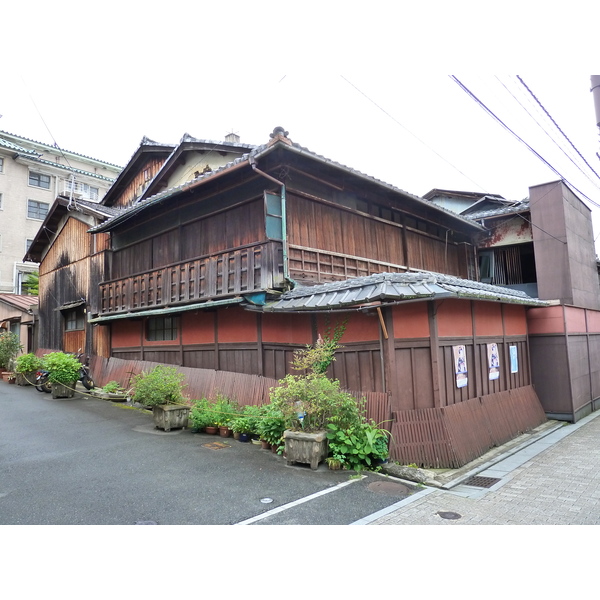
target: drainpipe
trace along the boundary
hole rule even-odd
[[[252,155],[249,160],[252,169],[258,174],[268,179],[281,187],[282,215],[283,259],[284,279],[292,284],[292,288],[296,287],[297,283],[295,280],[291,279],[289,272],[288,259],[287,228],[286,224],[287,220],[286,209],[286,191],[285,184],[263,171],[257,168],[255,160]]]

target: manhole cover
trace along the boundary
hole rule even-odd
[[[210,443],[202,444],[202,446],[213,450],[217,450],[232,447],[228,444],[227,444],[220,442],[212,442]]]
[[[408,486],[401,484],[389,481],[377,481],[368,484],[368,489],[375,492],[384,494],[388,495],[401,496],[408,496],[412,490]]]
[[[490,488],[501,480],[497,478],[478,476],[474,476],[463,482],[464,485],[475,487],[486,488]]]
[[[457,520],[459,519],[463,516],[455,512],[443,511],[445,512],[441,512],[435,513],[439,516],[444,519],[453,520]]]

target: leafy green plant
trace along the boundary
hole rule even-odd
[[[309,345],[304,349],[295,351],[292,365],[295,370],[302,371],[307,371],[313,374],[320,375],[324,375],[332,362],[336,359],[334,356],[337,349],[340,348],[339,342],[346,328],[347,319],[341,323],[338,324],[332,333],[329,325],[327,326],[324,337],[318,336],[317,342],[313,345]]]
[[[239,413],[239,407],[237,402],[221,394],[217,394],[211,409],[214,414],[215,425],[220,426],[229,426],[233,420]]]
[[[388,431],[378,428],[376,424],[371,421],[364,421],[347,429],[331,423],[328,426],[329,452],[333,457],[338,459],[348,468],[358,471],[368,468],[373,468],[378,460],[385,460],[388,455]]]
[[[194,402],[190,412],[189,418],[192,424],[192,428],[200,430],[205,428],[207,426],[213,426],[214,416],[211,409],[211,403],[205,398],[203,398]]]
[[[14,333],[9,331],[0,332],[0,368],[5,369],[11,369],[14,361],[18,354],[23,349],[18,336]]]
[[[149,372],[144,371],[133,377],[133,391],[132,400],[149,407],[168,404],[183,404],[185,400],[183,394],[185,375],[178,372],[176,368],[163,365],[158,365]]]
[[[125,390],[117,381],[113,380],[108,382],[103,386],[101,391],[114,394],[121,393],[125,393]]]
[[[250,420],[242,415],[240,415],[232,420],[229,425],[232,431],[236,433],[250,433]]]
[[[312,373],[304,376],[288,375],[280,381],[280,386],[271,389],[271,404],[282,413],[287,428],[312,432],[325,429],[328,423],[337,423],[340,427],[347,426],[360,421],[360,406],[352,395],[341,390],[339,381],[330,379],[321,374]]]
[[[15,371],[19,373],[25,373],[34,372],[41,368],[43,364],[43,360],[32,353],[27,353],[19,356],[16,360]]]
[[[271,404],[269,404],[264,407],[262,418],[258,424],[258,430],[257,432],[260,438],[273,445],[279,445],[282,439],[284,430],[286,429],[285,422],[282,412]]]
[[[43,362],[44,368],[49,371],[49,379],[51,383],[61,384],[65,386],[71,386],[79,379],[79,375],[81,364],[75,356],[62,352],[53,352],[48,354],[44,355]]]

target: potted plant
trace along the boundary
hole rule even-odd
[[[133,377],[133,391],[132,400],[152,409],[154,421],[156,428],[166,431],[173,429],[187,427],[191,407],[186,403],[183,395],[184,383],[184,375],[178,372],[176,368],[163,365],[158,365],[148,372],[144,371]]]
[[[245,442],[249,441],[250,437],[249,431],[250,429],[250,422],[248,418],[242,413],[231,421],[230,427],[234,434],[234,438],[241,442]]]
[[[108,382],[101,388],[94,388],[90,393],[94,396],[99,398],[116,402],[124,402],[128,400],[128,391],[120,385],[118,381],[113,380]]]
[[[280,381],[280,386],[271,389],[271,404],[282,413],[286,427],[283,435],[285,443],[285,455],[288,464],[309,463],[312,469],[317,469],[319,463],[328,456],[327,427],[329,423],[337,423],[341,426],[347,426],[360,420],[359,405],[351,395],[341,390],[339,381],[328,378],[325,373],[334,358],[333,354],[338,346],[337,341],[341,335],[338,328],[335,336],[324,340],[320,337],[314,346],[298,351],[294,355],[293,368],[305,371],[304,375],[288,375]]]
[[[73,355],[62,352],[52,352],[44,356],[43,361],[45,369],[49,371],[49,378],[52,388],[52,398],[69,398],[74,396],[76,383],[79,377],[81,363]]]
[[[17,384],[23,386],[34,385],[37,371],[41,368],[43,364],[42,359],[31,353],[21,355],[16,359],[15,368]]]
[[[0,370],[3,372],[11,372],[14,367],[14,361],[18,354],[23,348],[18,337],[14,332],[4,331],[0,335]]]
[[[218,394],[215,400],[213,410],[215,414],[216,423],[221,437],[228,437],[232,434],[231,427],[231,423],[234,418],[239,412],[239,408],[237,402],[231,400],[225,396]]]
[[[258,432],[260,439],[268,444],[271,448],[275,447],[275,452],[282,443],[283,436],[286,426],[282,412],[271,404],[267,404],[264,408],[262,418],[258,424]]]

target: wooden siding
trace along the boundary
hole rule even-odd
[[[282,245],[278,243],[264,243],[217,254],[190,261],[185,261],[166,267],[152,270],[100,284],[101,315],[144,308],[159,308],[169,305],[216,299],[242,293],[250,293],[280,286],[282,282]]]
[[[185,393],[190,399],[213,398],[219,393],[238,401],[241,405],[251,404],[255,405],[268,403],[271,388],[278,385],[278,380],[271,378],[248,374],[216,370],[182,367],[177,367],[178,371],[185,375],[186,388]],[[115,358],[108,359],[95,356],[91,361],[90,366],[95,381],[100,387],[110,381],[118,381],[126,390],[130,387],[132,376],[141,372],[150,370],[159,363],[148,361],[134,360],[126,360]],[[367,417],[372,418],[378,423],[390,420],[389,402],[387,394],[375,393],[365,393],[358,391],[350,391],[355,398],[365,398],[367,402]]]
[[[85,332],[63,332],[63,315],[57,310],[60,306],[83,300],[89,312],[97,310],[97,296],[98,284],[103,277],[105,256],[104,252],[89,253],[94,249],[88,229],[90,225],[75,218],[69,218],[49,249],[40,266],[40,297],[39,346],[59,350],[76,351],[81,347],[88,355],[94,352],[91,337],[91,326],[86,326]],[[101,247],[106,238],[102,237],[99,241]]]
[[[115,207],[126,207],[132,204],[142,194],[150,180],[152,179],[164,164],[165,158],[150,158],[143,166],[128,186],[124,190],[114,204]]]
[[[392,434],[390,452],[391,457],[403,464],[414,464],[429,468],[458,468],[480,456],[493,447],[500,445],[546,421],[546,416],[532,386],[517,389],[474,398],[451,407],[433,408],[393,412]]]
[[[402,272],[411,269],[428,270],[462,276],[466,270],[459,258],[459,248],[456,244],[399,224],[340,207],[290,194],[287,206],[287,229],[289,249],[289,264],[290,274],[293,279],[320,282],[336,280],[384,272]]]

